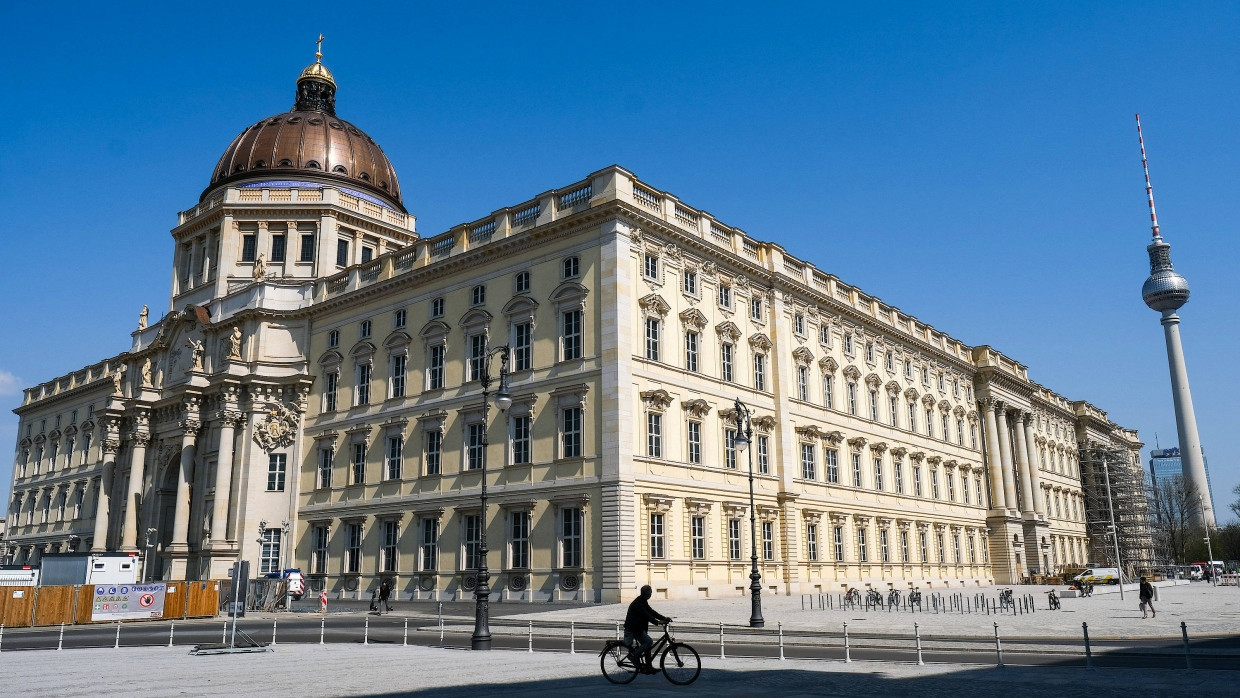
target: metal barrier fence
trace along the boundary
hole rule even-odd
[[[958,592],[945,595],[941,593],[903,592],[899,590],[891,590],[886,594],[873,590],[862,593],[858,590],[833,594],[801,594],[801,610],[839,610],[871,612],[875,611],[943,614],[944,613],[997,615],[1002,614],[1020,615],[1036,613],[1037,609],[1034,596],[1028,593],[1017,596],[1010,593],[989,597],[981,593],[970,595]]]

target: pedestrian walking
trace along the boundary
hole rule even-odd
[[[379,588],[378,609],[381,615],[383,609],[391,613],[392,609],[390,599],[392,587],[390,579],[384,579]]]
[[[1143,618],[1147,618],[1146,608],[1156,617],[1156,611],[1152,604],[1152,599],[1154,594],[1154,590],[1152,585],[1145,576],[1140,577],[1139,593],[1140,607],[1143,614]]]

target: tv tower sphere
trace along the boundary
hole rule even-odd
[[[1156,311],[1177,310],[1188,301],[1190,294],[1189,285],[1185,277],[1173,270],[1169,255],[1170,245],[1159,236],[1147,248],[1150,260],[1151,274],[1142,285],[1142,297],[1147,306]]]

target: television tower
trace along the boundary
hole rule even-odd
[[[1190,293],[1187,280],[1173,269],[1169,253],[1170,245],[1162,239],[1157,219],[1139,115],[1136,119],[1152,229],[1152,240],[1147,249],[1150,262],[1150,275],[1143,284],[1142,291],[1143,300],[1148,307],[1161,313],[1166,342],[1184,482],[1192,485],[1200,496],[1200,507],[1194,507],[1189,520],[1196,524],[1211,527],[1216,525],[1209,492],[1203,454],[1194,411],[1179,330],[1180,319],[1176,311],[1188,301]]]

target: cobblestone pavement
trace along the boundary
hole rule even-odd
[[[1061,668],[984,668],[943,665],[912,665],[704,658],[701,678],[688,688],[670,685],[662,676],[640,676],[628,686],[612,686],[599,673],[598,657],[592,654],[533,653],[498,651],[484,653],[416,647],[343,645],[280,645],[271,653],[215,656],[189,656],[185,648],[148,648],[5,652],[0,657],[9,679],[0,690],[0,696],[48,695],[89,698],[117,695],[176,696],[293,695],[303,698],[338,696],[434,696],[503,694],[507,698],[545,698],[549,695],[631,696],[636,695],[717,696],[777,694],[782,697],[899,695],[903,698],[1013,695],[1086,695],[1096,698],[1142,695],[1173,696],[1230,695],[1235,672],[1161,670],[1083,670]]]

